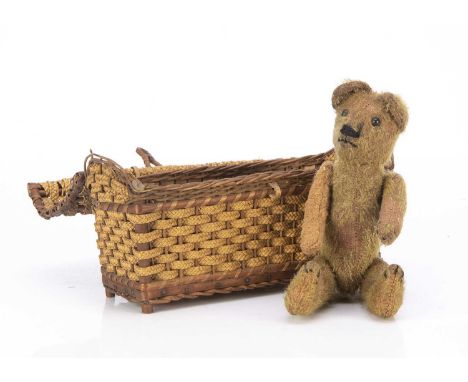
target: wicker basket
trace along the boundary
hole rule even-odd
[[[192,166],[160,166],[149,153],[142,149],[137,149],[147,167],[124,169],[108,158],[93,154],[87,157],[84,172],[77,173],[73,178],[54,182],[28,183],[28,191],[39,214],[46,219],[55,216],[94,213],[103,283],[108,297],[119,295],[140,304],[144,313],[151,313],[155,305],[183,299],[255,288],[287,282],[297,268],[306,258],[300,251],[298,243],[305,202],[310,184],[317,169],[326,160],[333,156],[332,152],[299,158],[220,163]]]

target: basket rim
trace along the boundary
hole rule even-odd
[[[174,201],[209,198],[215,198],[227,195],[261,191],[267,189],[271,192],[271,188],[288,189],[292,182],[308,183],[304,177],[313,176],[318,168],[324,161],[332,159],[334,154],[333,149],[320,154],[282,159],[246,161],[242,163],[236,162],[217,164],[194,165],[186,169],[159,171],[155,174],[136,177],[131,169],[124,169],[111,159],[95,154],[88,156],[85,163],[86,177],[90,175],[90,167],[95,164],[99,164],[109,167],[114,178],[127,188],[128,196],[125,204],[144,202],[150,200],[156,203],[166,203]],[[209,179],[191,180],[184,183],[175,183],[176,178],[187,177],[192,175],[204,175]],[[173,183],[160,185],[156,183],[166,180]],[[242,171],[247,171],[247,174],[242,174]],[[226,172],[231,172],[228,177]]]
[[[43,186],[46,182],[27,183],[28,193],[39,215],[46,219],[62,215],[71,216],[77,214],[91,214],[95,208],[119,212],[141,214],[162,210],[212,205],[225,202],[240,201],[266,197],[277,197],[304,192],[310,186],[308,182],[323,162],[334,158],[334,149],[322,153],[298,157],[264,160],[260,159],[188,165],[172,165],[156,167],[154,173],[148,174],[148,167],[137,167],[123,168],[111,159],[92,153],[85,158],[85,170],[75,174],[71,181],[71,187],[64,197],[50,205],[50,198]],[[96,163],[111,166],[114,177],[126,187],[129,197],[124,203],[99,202],[90,192],[87,186],[90,166]],[[186,176],[189,182],[160,185],[156,183]],[[202,176],[200,181],[189,180],[192,176]],[[203,177],[209,178],[203,181]]]

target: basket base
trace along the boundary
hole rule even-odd
[[[141,312],[145,314],[150,314],[154,312],[155,305],[151,304],[141,304]]]
[[[118,295],[132,302],[140,304],[142,313],[148,314],[153,313],[156,305],[186,299],[190,299],[217,294],[225,294],[233,292],[266,287],[281,284],[287,284],[301,264],[300,262],[291,262],[287,264],[275,264],[246,270],[198,276],[186,277],[168,281],[156,281],[143,283],[132,281],[126,278],[107,272],[102,268],[102,279],[105,290],[106,296],[110,298]]]

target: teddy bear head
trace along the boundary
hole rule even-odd
[[[333,139],[336,154],[339,159],[355,164],[373,164],[384,165],[391,157],[395,143],[400,133],[405,129],[408,118],[407,108],[399,97],[391,93],[375,93],[367,83],[359,81],[350,81],[342,84],[334,90],[332,98],[332,105],[336,112],[336,116]]]

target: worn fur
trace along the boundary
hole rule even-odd
[[[398,236],[401,230],[406,206],[405,184],[401,176],[389,170],[394,145],[399,135],[406,127],[408,116],[406,107],[400,98],[390,93],[374,93],[369,85],[359,80],[341,84],[333,93],[332,104],[336,111],[336,118],[333,139],[337,160],[322,165],[312,184],[306,204],[301,239],[301,250],[314,259],[302,267],[290,283],[285,296],[285,304],[291,314],[310,314],[338,294],[352,296],[360,292],[363,301],[371,312],[381,317],[391,317],[398,311],[403,299],[403,272],[398,265],[389,265],[380,259],[379,246],[391,244]],[[333,277],[330,281],[330,271]]]

